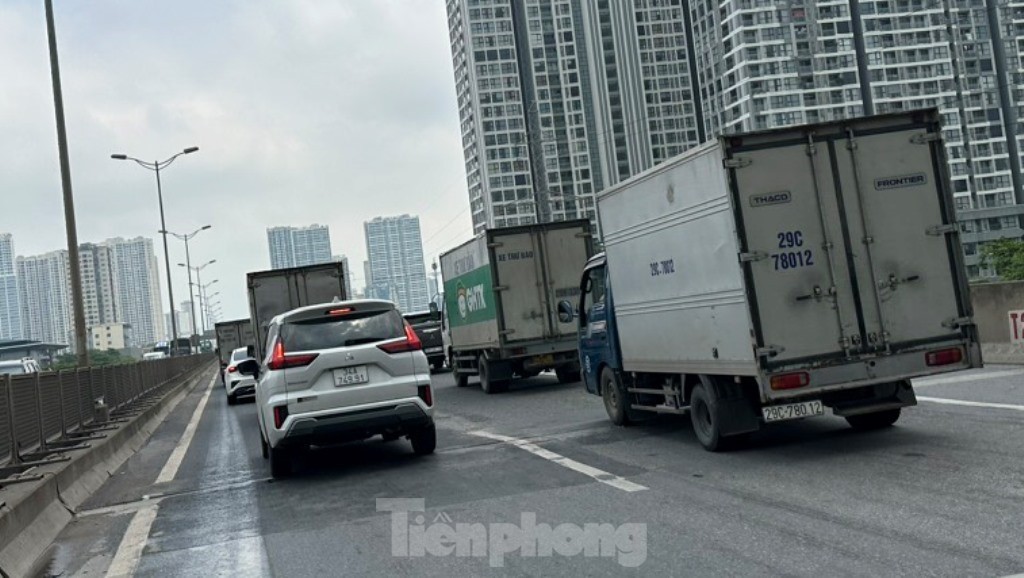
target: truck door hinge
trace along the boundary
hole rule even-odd
[[[499,242],[491,242],[493,243],[489,243],[486,245],[490,248],[499,248],[503,246],[503,243]]]
[[[775,357],[786,349],[782,347],[769,345],[769,346],[754,349],[757,357],[766,357],[768,358]]]
[[[930,236],[940,236],[952,234],[955,234],[960,230],[956,224],[946,224],[942,225],[937,225],[926,228],[926,234]]]
[[[492,289],[494,292],[498,292],[507,291],[509,288],[509,286],[496,285],[498,286],[493,286]]]
[[[723,160],[723,166],[727,169],[739,169],[747,167],[753,164],[753,160],[747,157],[736,157],[732,158],[727,158]]]
[[[927,144],[932,142],[941,141],[941,134],[937,133],[921,133],[913,135],[910,139],[911,144]]]
[[[769,256],[767,253],[759,251],[755,251],[751,252],[745,252],[739,254],[739,259],[741,263],[760,261],[768,258]]]
[[[963,326],[970,326],[975,324],[973,317],[962,317],[960,318],[953,318],[946,320],[942,322],[942,326],[952,329],[958,329]]]

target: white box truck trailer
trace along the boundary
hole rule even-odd
[[[217,343],[217,352],[222,368],[227,367],[233,350],[244,347],[253,347],[253,355],[255,351],[255,338],[250,319],[240,319],[238,320],[219,322],[215,324],[215,332]]]
[[[820,415],[828,408],[857,428],[885,427],[897,421],[902,407],[916,404],[911,378],[981,366],[937,111],[921,111],[723,138],[690,151],[602,193],[597,204],[606,252],[592,259],[584,270],[578,309],[566,301],[559,305],[560,320],[578,319],[581,361],[587,391],[602,396],[611,421],[621,425],[647,412],[690,414],[698,441],[713,451],[770,422]]]
[[[338,261],[330,263],[248,273],[247,278],[250,312],[250,321],[253,328],[256,345],[255,358],[260,361],[266,353],[267,328],[271,320],[278,315],[303,306],[347,300],[344,283],[344,265]]]
[[[460,387],[467,386],[469,375],[479,375],[482,389],[488,393],[506,390],[513,377],[531,377],[545,370],[554,369],[561,383],[576,381],[580,377],[575,330],[558,322],[556,303],[579,293],[579,272],[593,252],[590,222],[586,220],[571,221],[488,230],[440,257],[445,290],[444,323],[450,366]]]

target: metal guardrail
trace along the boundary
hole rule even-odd
[[[178,378],[214,360],[212,353],[139,362],[126,365],[65,370],[24,375],[0,375],[0,487],[7,484],[38,479],[42,476],[30,474],[33,467],[46,464],[70,460],[69,451],[88,448],[88,441],[100,438],[162,398],[164,393],[178,382]]]

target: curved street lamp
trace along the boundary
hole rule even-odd
[[[181,234],[166,230],[157,231],[158,233],[165,234],[169,234],[184,242],[186,254],[186,265],[188,268],[188,282],[190,294],[190,300],[189,298],[192,333],[197,333],[198,327],[196,323],[195,308],[194,299],[192,291],[191,265],[189,247],[189,241],[201,232],[213,227],[210,225],[205,225],[188,234]],[[171,310],[174,309],[172,304]]]
[[[112,154],[111,158],[115,160],[131,160],[144,168],[155,172],[156,177],[163,241],[169,300],[171,313],[172,335],[172,343],[176,343],[178,337],[176,316],[174,314],[174,303],[169,256],[165,218],[160,177],[160,170],[169,166],[180,156],[198,151],[198,147],[193,146],[185,149],[163,161],[148,162],[123,154]],[[174,348],[170,351],[173,355]]]

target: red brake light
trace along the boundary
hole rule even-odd
[[[926,353],[926,362],[928,366],[941,366],[959,363],[963,360],[963,351],[959,348],[951,348],[947,349],[933,351]]]
[[[808,373],[803,372],[789,374],[777,375],[770,378],[771,390],[786,390],[804,387],[810,384],[810,377]]]
[[[422,349],[422,343],[412,327],[407,322],[405,325],[405,337],[403,340],[386,343],[379,345],[378,348],[390,354],[414,351]]]
[[[288,416],[288,409],[286,405],[282,406],[275,406],[273,409],[274,423],[276,429],[281,429],[285,421]]]
[[[418,395],[421,400],[429,407],[433,405],[432,394],[432,390],[430,385],[422,385],[418,387]]]
[[[326,315],[333,316],[344,315],[352,312],[354,310],[350,307],[346,308],[342,308],[329,310]]]
[[[233,373],[237,371],[237,367],[233,365],[227,368],[227,370],[229,373]]]
[[[269,370],[279,370],[287,368],[300,367],[309,365],[320,355],[315,353],[309,354],[286,354],[282,340],[278,339],[275,343],[272,352],[271,357],[267,365]]]

